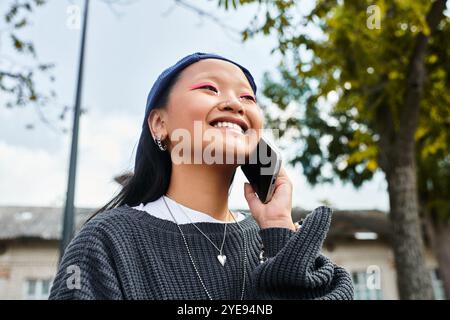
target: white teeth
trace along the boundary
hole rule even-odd
[[[234,129],[242,133],[244,133],[243,129],[238,125],[234,123],[228,122],[218,122],[213,126],[216,127],[220,128],[222,127],[226,127],[232,129]]]

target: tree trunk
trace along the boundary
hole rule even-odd
[[[423,239],[420,225],[415,152],[415,132],[417,128],[421,99],[426,75],[425,56],[430,35],[435,31],[439,22],[442,19],[447,0],[436,0],[432,4],[426,18],[430,31],[428,35],[418,33],[409,61],[404,104],[400,111],[398,130],[394,130],[394,123],[389,124],[391,129],[380,135],[382,139],[382,144],[390,148],[383,148],[380,153],[384,154],[385,165],[387,176],[390,201],[390,215],[393,231],[393,244],[397,269],[397,279],[400,297],[402,299],[433,299],[433,293],[430,273],[425,264]]]
[[[400,299],[433,299],[433,294],[430,273],[425,264],[423,239],[420,225],[415,164],[414,159],[409,165],[394,165],[391,172],[387,174],[389,195],[390,201],[390,218],[393,230],[393,245],[397,274],[397,282],[399,291]]]

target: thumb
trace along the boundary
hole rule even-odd
[[[257,196],[251,185],[249,183],[245,183],[244,186],[244,194],[249,206],[251,212],[254,214],[258,213],[261,209],[263,205],[259,198]]]

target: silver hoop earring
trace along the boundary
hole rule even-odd
[[[161,151],[163,151],[167,150],[167,146],[165,144],[164,146],[160,138],[155,138],[155,142]]]

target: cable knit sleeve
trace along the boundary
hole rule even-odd
[[[250,299],[315,299],[336,300],[353,299],[353,285],[350,276],[346,270],[336,265],[329,259],[320,253],[324,241],[331,222],[332,210],[327,207],[319,207],[307,216],[302,225],[300,230],[296,232],[285,228],[267,228],[259,231],[267,260],[256,267],[252,272],[250,278]]]
[[[61,261],[57,274],[52,286],[49,299],[54,300],[63,300],[122,299],[122,293],[115,269],[107,238],[98,223],[92,221],[87,224],[71,242],[68,246]]]

